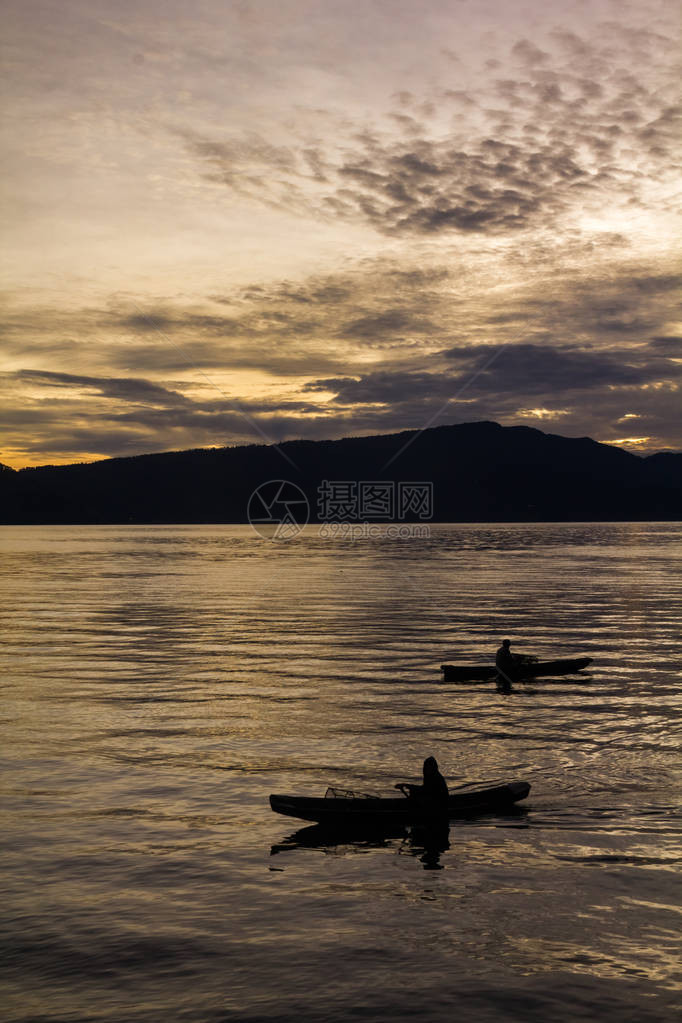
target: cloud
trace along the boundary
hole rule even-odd
[[[447,398],[454,393],[457,379],[432,372],[418,371],[377,371],[358,378],[351,377],[322,379],[310,382],[302,389],[307,392],[330,391],[334,393],[334,402],[348,406],[381,404],[393,406],[420,398]]]
[[[309,392],[332,391],[335,402],[343,405],[372,404],[396,405],[419,398],[456,399],[460,390],[469,402],[472,397],[512,398],[515,405],[542,397],[562,401],[582,393],[604,389],[637,388],[654,383],[666,382],[673,386],[682,376],[682,368],[647,344],[635,349],[603,351],[574,347],[557,347],[545,344],[512,344],[496,350],[500,354],[491,362],[496,349],[490,345],[459,346],[439,353],[452,363],[460,363],[459,368],[446,372],[417,370],[371,372],[361,377],[325,378],[309,382],[303,389]]]
[[[620,418],[638,415],[636,433],[679,446],[679,314],[673,302],[678,280],[664,254],[678,215],[679,79],[671,3],[547,5],[407,3],[208,4],[198,12],[173,0],[160,20],[156,2],[121,12],[106,0],[93,18],[79,5],[34,7],[11,0],[13,137],[8,163],[14,303],[4,322],[3,401],[8,449],[27,457],[120,453],[260,439],[254,421],[272,436],[327,436],[419,426],[444,407],[443,415],[561,423],[562,430],[606,436]]]
[[[546,63],[548,59],[548,54],[540,49],[526,38],[515,43],[511,50],[512,54],[520,60],[523,64],[533,66],[540,64]]]
[[[579,392],[627,387],[637,388],[656,382],[679,380],[682,376],[682,369],[647,344],[636,347],[604,350],[593,348],[565,347],[543,344],[516,344],[505,347],[492,365],[482,370],[471,386],[476,391],[483,389],[499,394],[512,393],[516,400],[541,395],[562,400]],[[467,349],[460,346],[443,353],[450,359],[471,365],[473,358],[484,359],[490,352],[490,348],[482,346]]]
[[[136,378],[102,378],[47,371],[23,370],[14,375],[18,382],[41,384],[49,387],[77,389],[98,394],[119,401],[132,402],[146,405],[161,404],[165,406],[177,404],[186,405],[188,400],[176,391],[172,391],[148,380]]]
[[[372,339],[409,333],[422,335],[434,330],[434,324],[427,318],[422,318],[407,310],[398,308],[394,309],[389,309],[380,312],[363,316],[344,322],[338,332],[339,336]]]
[[[682,358],[682,336],[671,335],[655,337],[650,342],[652,349],[666,353],[671,357],[679,359]]]
[[[682,275],[607,259],[583,273],[584,249],[570,246],[559,254],[548,251],[546,273],[528,272],[521,253],[508,260],[504,282],[482,262],[462,266],[388,259],[362,260],[342,271],[229,289],[188,305],[179,300],[111,298],[107,306],[62,312],[45,307],[13,312],[7,319],[12,357],[27,360],[16,372],[2,376],[6,462],[22,461],[58,457],[75,460],[97,456],[262,440],[261,430],[271,440],[419,428],[431,419],[493,419],[505,423],[543,421],[574,435],[623,436],[622,416],[637,414],[637,435],[649,436],[653,447],[679,447],[679,338],[673,327]],[[32,346],[26,346],[22,323],[31,325]],[[119,430],[120,447],[110,445]]]
[[[526,38],[513,43],[511,54],[524,71],[485,82],[474,101],[464,89],[442,89],[436,105],[402,89],[392,97],[397,108],[386,110],[383,126],[334,121],[328,111],[327,140],[317,139],[312,147],[291,132],[289,145],[274,145],[254,134],[218,139],[182,129],[177,132],[204,170],[205,177],[254,202],[321,219],[358,221],[382,235],[427,237],[449,233],[503,235],[562,224],[568,215],[609,205],[647,204],[650,183],[672,181],[679,113],[668,78],[656,89],[642,85],[642,67],[655,71],[660,50],[643,47],[637,34],[618,33],[619,48],[589,42],[570,31],[556,30],[548,39],[553,51],[545,51]],[[442,122],[449,115],[452,128],[445,136]],[[629,71],[634,60],[640,67],[639,78]]]

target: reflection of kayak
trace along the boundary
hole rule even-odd
[[[425,816],[425,809],[418,799],[402,797],[385,797],[347,793],[336,795],[334,789],[328,789],[327,795],[323,798],[270,794],[270,804],[273,811],[284,815],[321,823],[374,825],[389,822],[418,820]],[[525,798],[531,789],[527,782],[517,781],[495,787],[456,793],[449,796],[447,811],[449,817],[466,816],[502,810]]]
[[[518,680],[543,676],[555,676],[576,673],[592,662],[592,658],[586,657],[581,658],[563,659],[545,662],[530,662],[516,664],[510,674],[513,679]],[[465,666],[441,665],[445,682],[468,682],[493,680],[498,674],[498,669],[494,666]]]

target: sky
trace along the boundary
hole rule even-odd
[[[677,0],[562,2],[549,0],[200,0],[191,4],[168,0],[5,0],[2,26],[4,79],[1,423],[0,461],[15,468],[191,448],[373,434],[486,419],[604,441],[641,453],[682,448],[680,262],[680,12]]]

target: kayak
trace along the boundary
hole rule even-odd
[[[511,674],[514,680],[519,680],[544,676],[556,676],[576,673],[591,663],[593,659],[589,657],[565,659],[543,662],[534,662],[519,664]],[[441,668],[445,682],[465,682],[486,681],[494,679],[498,674],[498,669],[494,666],[459,666],[443,664]]]
[[[432,816],[419,800],[406,797],[382,797],[328,789],[324,798],[272,794],[269,798],[271,808],[276,813],[318,823],[375,825],[382,823],[410,822]],[[448,796],[447,817],[461,817],[507,809],[526,797],[530,790],[529,782],[515,781],[507,784],[488,788],[457,793]]]

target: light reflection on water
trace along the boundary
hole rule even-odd
[[[666,1020],[679,987],[673,969],[679,920],[672,894],[680,857],[676,748],[679,716],[682,526],[639,524],[433,526],[430,540],[322,541],[312,529],[288,544],[268,544],[245,527],[107,527],[5,528],[0,537],[5,573],[3,591],[3,894],[8,1020],[254,1020],[451,1019],[454,1005],[467,1018],[486,1020]],[[319,794],[329,785],[388,790],[396,780],[414,778],[431,752],[453,784],[520,777],[534,786],[526,806],[518,814],[454,823],[445,839],[416,833],[339,842],[269,811],[267,797],[272,790]],[[581,676],[517,687],[506,696],[490,685],[442,685],[439,663],[486,662],[504,634],[542,655],[589,654],[595,663]]]

